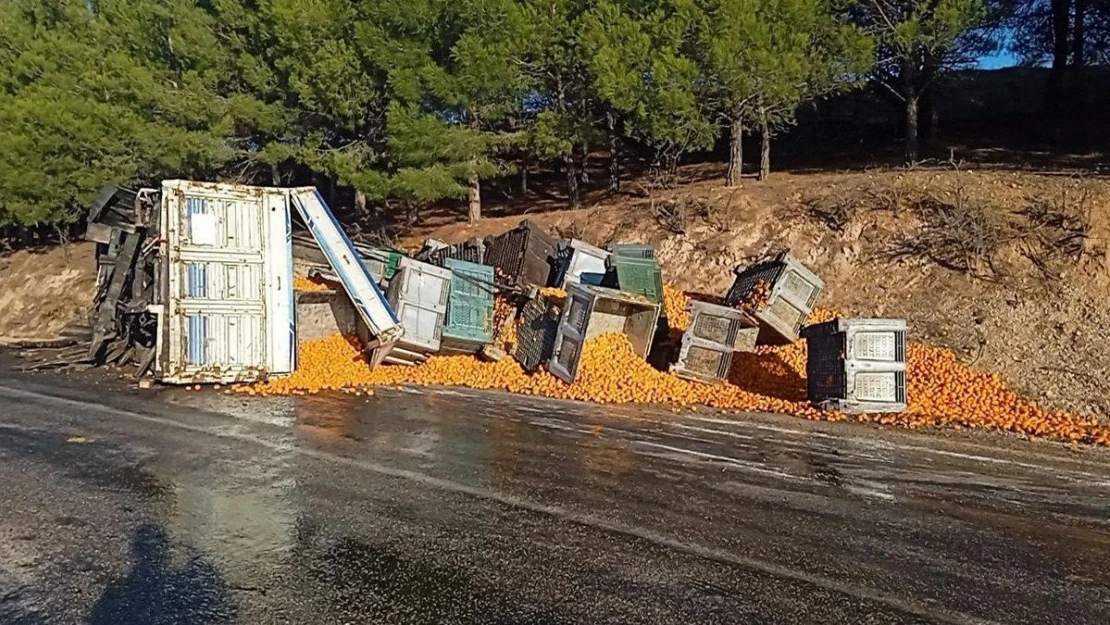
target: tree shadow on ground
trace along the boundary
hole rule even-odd
[[[223,579],[213,566],[198,555],[192,554],[183,565],[176,568],[171,560],[170,547],[165,532],[161,527],[147,524],[138,528],[133,536],[131,569],[125,576],[109,584],[90,612],[86,625],[213,625],[232,622],[236,615],[236,609]]]

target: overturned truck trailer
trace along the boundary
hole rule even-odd
[[[162,288],[152,308],[160,320],[155,371],[163,382],[175,384],[244,382],[288,374],[296,369],[296,342],[290,207],[295,207],[332,266],[368,329],[380,345],[392,345],[402,332],[395,315],[322,198],[311,188],[270,188],[185,181],[165,181],[161,193],[161,224]]]
[[[160,336],[156,372],[163,382],[177,384],[248,381],[291,373],[295,367],[296,351],[289,193],[287,189],[254,187],[174,180],[163,182],[161,200],[163,295],[155,310],[159,317]]]

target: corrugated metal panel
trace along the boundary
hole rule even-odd
[[[168,262],[166,308],[163,326],[164,357],[159,362],[163,381],[174,383],[245,381],[293,371],[295,354],[290,230],[287,190],[169,180],[163,184],[164,251]]]

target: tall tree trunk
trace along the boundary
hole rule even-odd
[[[580,202],[579,183],[578,174],[573,154],[566,154],[563,158],[565,172],[567,183],[568,200],[571,206],[575,207],[579,206]]]
[[[1062,104],[1062,95],[1063,80],[1066,70],[1069,52],[1069,10],[1072,0],[1051,0],[1050,5],[1052,24],[1053,48],[1053,57],[1045,95],[1045,111],[1050,114],[1059,112]]]
[[[906,164],[911,164],[916,163],[919,159],[918,130],[918,100],[913,97],[907,97],[905,104],[905,128],[904,137],[905,141],[904,152],[904,156]]]
[[[271,183],[275,186],[281,186],[281,178],[280,167],[278,163],[272,163],[271,166]]]
[[[764,181],[769,177],[771,168],[770,158],[771,148],[771,133],[768,122],[765,115],[761,117],[761,148],[760,159],[759,180]]]
[[[743,155],[742,141],[743,135],[743,124],[741,119],[738,115],[731,118],[730,125],[729,156],[728,167],[726,173],[726,187],[732,187],[739,186],[741,182]]]
[[[582,185],[588,185],[589,183],[588,161],[589,157],[589,146],[583,142],[577,148],[579,163],[578,168],[579,178]]]
[[[520,172],[520,192],[522,195],[527,195],[529,190],[529,174],[530,160],[527,156],[523,156],[521,161]]]
[[[334,208],[337,204],[337,182],[335,177],[329,176],[328,179],[328,202],[330,206]]]
[[[1074,0],[1074,14],[1071,47],[1071,64],[1069,97],[1069,109],[1074,110],[1081,108],[1083,104],[1084,87],[1083,82],[1083,71],[1085,64],[1086,24],[1087,0]]]
[[[472,173],[468,179],[468,222],[472,224],[478,222],[481,218],[481,196],[480,181],[479,177],[476,173]]]
[[[616,115],[612,110],[608,110],[606,114],[609,156],[608,168],[609,172],[608,192],[611,194],[617,194],[620,190],[620,143],[617,135],[616,122]]]

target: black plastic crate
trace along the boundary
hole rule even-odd
[[[557,240],[534,223],[525,220],[516,228],[496,237],[490,237],[485,240],[484,264],[492,266],[496,269],[499,282],[507,283],[512,286],[522,286],[529,284],[539,286],[547,286],[552,283],[557,253]]]
[[[520,323],[513,355],[526,371],[534,371],[551,358],[556,338],[559,314],[554,304],[545,298],[540,297],[528,301],[522,309]]]
[[[480,239],[475,238],[465,242],[438,248],[431,248],[427,246],[416,255],[416,259],[434,265],[444,267],[447,259],[455,259],[480,264],[485,264],[485,243]]]

